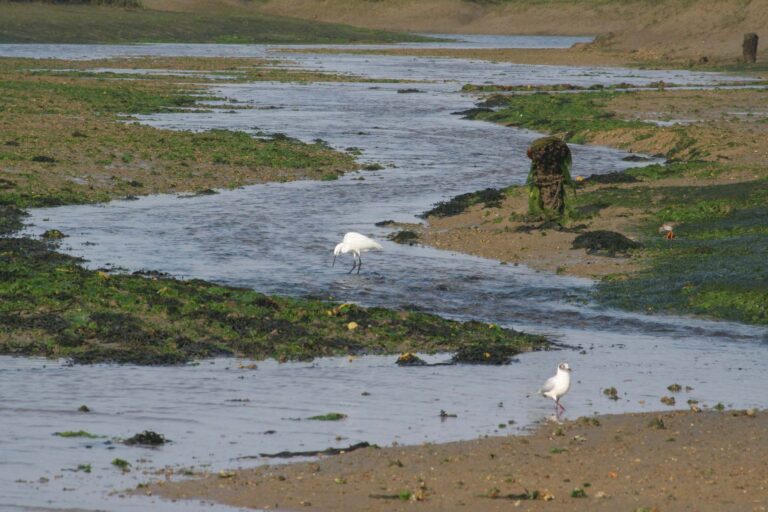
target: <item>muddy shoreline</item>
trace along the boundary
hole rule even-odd
[[[530,435],[490,437],[471,441],[403,447],[368,448],[315,461],[227,472],[179,481],[174,476],[135,491],[171,499],[204,499],[235,506],[273,510],[410,510],[415,505],[424,510],[538,510],[694,510],[706,511],[737,510],[766,511],[768,467],[761,462],[768,454],[765,435],[768,417],[763,411],[675,412],[630,414],[582,418],[560,424],[547,422],[534,429]]]

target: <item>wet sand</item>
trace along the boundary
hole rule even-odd
[[[514,196],[504,199],[500,208],[486,209],[476,205],[460,215],[440,218],[430,216],[428,225],[409,226],[421,236],[418,242],[441,249],[467,253],[498,260],[506,264],[522,264],[538,270],[594,278],[612,274],[635,271],[642,267],[642,258],[638,255],[631,255],[611,257],[595,254],[588,254],[584,249],[571,249],[572,243],[579,233],[572,231],[543,230],[521,231],[531,225],[515,220],[515,213],[524,213],[528,206],[527,196],[521,187]],[[588,226],[588,230],[606,230],[633,234],[635,225],[639,220],[626,208],[610,207],[601,211],[600,215],[580,223]]]
[[[159,482],[138,491],[175,499],[204,499],[241,507],[288,510],[364,510],[368,511],[425,510],[526,510],[591,511],[595,510],[720,511],[768,511],[768,413],[751,410],[743,411],[674,412],[613,415],[542,424],[529,435],[490,437],[472,441],[404,447],[370,448],[320,460],[207,475],[198,479]]]

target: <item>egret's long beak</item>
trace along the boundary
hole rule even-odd
[[[332,263],[332,267],[334,267],[335,263],[336,256],[335,253],[333,259]]]

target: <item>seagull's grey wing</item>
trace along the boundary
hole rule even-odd
[[[538,392],[542,394],[552,390],[555,386],[555,377],[553,376],[548,379],[542,386]]]

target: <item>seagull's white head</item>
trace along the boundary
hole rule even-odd
[[[558,365],[558,371],[571,372],[571,368],[567,362],[563,362]]]

